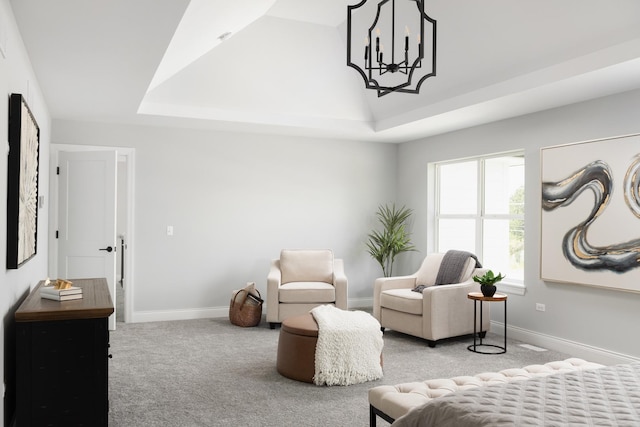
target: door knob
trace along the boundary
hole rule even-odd
[[[107,246],[109,247],[98,249],[101,251],[105,251],[110,252],[114,251],[114,248],[111,246]]]

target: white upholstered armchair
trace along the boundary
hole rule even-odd
[[[331,250],[282,250],[279,259],[272,261],[267,281],[267,321],[272,329],[288,317],[305,314],[315,307],[324,304],[332,304],[341,309],[347,310],[348,281],[344,271],[343,260],[335,259]]]
[[[380,278],[375,281],[373,314],[382,327],[426,339],[430,347],[435,347],[437,340],[473,333],[474,327],[474,302],[466,297],[469,292],[480,292],[480,285],[473,281],[473,275],[483,275],[486,269],[476,268],[478,264],[473,257],[459,259],[457,279],[449,284],[435,285],[445,254],[441,253],[434,253],[426,256],[419,270],[412,275],[396,277]],[[490,304],[483,302],[483,322],[479,329],[484,333],[489,330],[490,312]],[[422,284],[425,288],[420,292],[413,291],[413,289]]]

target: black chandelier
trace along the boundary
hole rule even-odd
[[[381,0],[376,6],[375,1],[363,0],[358,4],[348,6],[347,31],[347,65],[357,70],[365,81],[366,88],[376,90],[379,98],[392,92],[419,93],[420,86],[428,78],[436,75],[436,21],[428,16],[424,11],[424,0],[398,0],[398,13],[396,9],[396,0]],[[396,20],[404,27],[399,30],[404,36],[396,37]],[[352,55],[353,52],[362,52],[357,46],[364,37],[364,53]],[[431,63],[424,59],[431,56]],[[372,22],[369,27],[368,22]]]

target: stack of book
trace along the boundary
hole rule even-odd
[[[82,292],[82,288],[73,286],[69,287],[65,289],[57,289],[53,286],[42,286],[40,289],[40,294],[41,298],[50,299],[52,300],[63,301],[81,299],[83,296]]]

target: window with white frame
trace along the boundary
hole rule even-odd
[[[450,249],[465,250],[476,254],[485,268],[506,274],[505,282],[522,285],[524,280],[524,204],[525,170],[524,154],[519,152],[492,156],[487,156],[435,164],[435,246],[438,252],[445,252]]]

